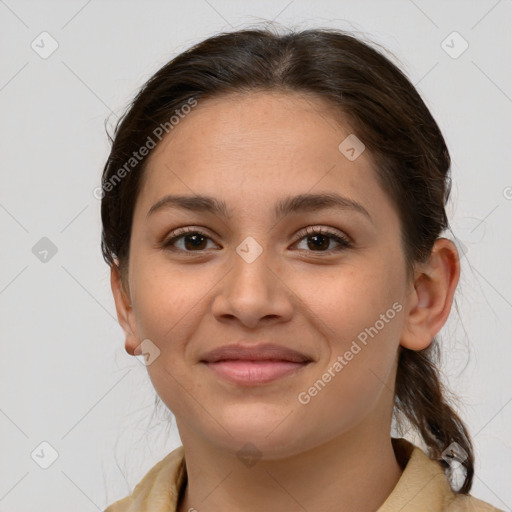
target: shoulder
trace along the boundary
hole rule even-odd
[[[130,495],[110,505],[104,512],[174,512],[179,498],[179,493],[186,476],[184,453],[183,445],[174,450],[150,469],[138,484]]]
[[[391,493],[377,512],[394,512],[398,510],[405,512],[411,512],[427,510],[431,512],[500,512],[500,510],[470,495],[457,494],[451,488],[443,468],[437,461],[430,459],[422,449],[404,439],[393,439],[393,446],[397,457],[403,469],[402,475]]]
[[[448,512],[504,512],[499,509],[481,500],[469,495],[457,495],[448,505],[445,510]]]

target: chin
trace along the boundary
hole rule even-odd
[[[237,450],[250,443],[259,449],[262,453],[264,458],[269,459],[284,457],[303,450],[305,430],[303,421],[297,426],[298,417],[283,407],[271,406],[264,404],[255,404],[242,406],[238,405],[217,416],[221,424],[225,426],[229,434],[222,430],[222,439],[221,444],[231,451],[235,449]]]
[[[224,436],[218,441],[218,445],[221,449],[234,454],[242,461],[247,458],[255,460],[275,460],[282,459],[296,455],[304,451],[305,446],[303,437],[291,440],[289,436],[289,432],[283,432],[284,435],[272,435],[268,436],[260,432],[255,432],[251,429],[246,429],[246,431],[235,434],[232,437],[228,436]]]

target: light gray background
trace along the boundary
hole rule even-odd
[[[72,0],[65,2],[0,0],[1,73],[0,78],[1,169],[0,218],[2,228],[0,290],[2,337],[0,417],[1,441],[0,511],[96,511],[128,493],[152,465],[180,443],[175,425],[164,413],[153,415],[154,393],[142,363],[124,353],[122,329],[117,324],[107,268],[100,257],[100,203],[93,195],[109,150],[103,122],[110,115],[111,125],[139,88],[165,62],[194,43],[217,32],[273,19],[287,27],[332,26],[353,30],[388,47],[420,91],[443,130],[453,158],[453,191],[449,211],[452,227],[464,253],[461,284],[457,296],[460,314],[454,311],[442,333],[447,382],[460,397],[459,410],[475,439],[477,462],[473,494],[507,511],[512,508],[512,432],[511,321],[512,311],[510,214],[512,210],[511,141],[512,86],[511,45],[512,1],[462,1],[245,1],[197,0],[185,2]],[[470,46],[456,59],[447,54],[441,43],[456,30]],[[48,237],[58,250],[43,263],[32,251],[41,237]],[[40,34],[45,30],[58,42],[58,49],[46,59],[39,56],[30,44],[49,50],[51,41]],[[446,42],[456,54],[465,42],[453,35]],[[38,465],[51,462],[52,449],[40,442],[47,441],[59,455],[47,470]]]

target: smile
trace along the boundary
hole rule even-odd
[[[300,370],[309,364],[309,362],[295,362],[279,360],[222,360],[222,361],[206,363],[207,367],[211,369],[215,374],[223,378],[240,385],[259,385],[268,383],[292,374]]]

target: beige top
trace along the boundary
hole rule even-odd
[[[377,512],[487,512],[500,510],[472,496],[456,494],[451,489],[442,467],[439,463],[431,459],[418,447],[406,440],[392,438],[393,444],[398,459],[404,469],[400,478],[392,492]],[[181,445],[169,454],[152,468],[135,488],[132,494],[112,504],[103,512],[176,512],[178,503],[184,491],[187,482],[184,449]]]

